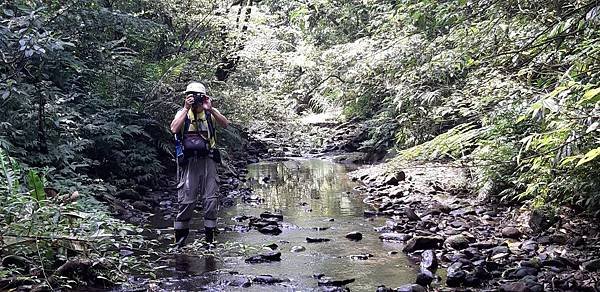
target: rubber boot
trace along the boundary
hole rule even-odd
[[[214,240],[215,228],[213,227],[205,227],[205,241],[210,244],[212,244]]]
[[[185,246],[185,242],[187,238],[189,235],[189,229],[175,229],[175,243],[177,248],[181,248]]]

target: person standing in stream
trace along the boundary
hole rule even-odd
[[[170,126],[171,131],[178,137],[183,148],[183,156],[177,189],[178,211],[174,224],[176,245],[180,248],[184,246],[189,233],[189,225],[200,194],[203,206],[205,239],[208,243],[214,242],[214,234],[217,223],[218,199],[218,186],[217,165],[220,161],[220,156],[216,147],[216,138],[213,126],[215,122],[225,129],[229,123],[228,119],[212,106],[212,98],[206,94],[206,87],[200,82],[190,82],[186,89],[184,107],[177,112]]]

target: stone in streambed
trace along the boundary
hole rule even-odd
[[[341,287],[354,282],[355,280],[354,278],[341,280],[335,280],[328,278],[323,277],[318,280],[318,286],[330,286]]]
[[[415,283],[422,286],[428,286],[433,282],[434,278],[434,276],[432,272],[428,270],[422,270],[417,276]]]
[[[311,243],[312,243],[329,242],[330,240],[331,239],[325,238],[316,238],[306,237],[306,242]]]
[[[302,252],[306,250],[307,249],[303,246],[294,246],[289,250],[292,252]]]
[[[286,279],[276,278],[270,275],[259,275],[261,276],[256,276],[253,280],[254,283],[265,284],[275,284],[284,282],[288,282],[287,281]]]
[[[269,225],[258,229],[259,232],[264,234],[277,235],[281,234],[282,232],[282,230],[277,226]]]
[[[247,263],[260,263],[276,261],[281,261],[281,252],[268,252],[270,253],[261,254],[248,258],[244,261]]]
[[[522,234],[519,229],[518,229],[514,227],[504,227],[501,232],[503,237],[507,238],[516,239],[520,238]]]
[[[436,236],[418,236],[411,238],[403,249],[404,252],[413,252],[417,250],[435,249],[439,249],[443,243],[444,239],[440,237]]]
[[[407,217],[409,220],[414,221],[420,221],[421,219],[415,212],[413,209],[407,207],[407,208],[404,209],[404,213]]]
[[[466,272],[462,270],[462,266],[463,266],[461,262],[456,262],[454,263],[448,267],[447,272],[447,277],[446,282],[447,286],[452,287],[457,287],[461,286],[464,282],[467,276]]]
[[[432,272],[436,271],[438,267],[438,260],[436,255],[434,251],[432,250],[425,250],[421,255],[421,261],[420,266],[422,271],[424,270],[428,270]]]
[[[269,212],[264,212],[260,214],[260,217],[264,219],[274,219],[278,221],[283,221],[283,215],[281,214],[277,214]]]
[[[469,247],[469,240],[463,235],[458,234],[460,235],[453,235],[449,237],[445,240],[445,245],[457,250],[461,250]]]
[[[351,255],[350,258],[354,260],[367,260],[371,257],[373,257],[373,255],[371,254],[358,254],[356,255]]]
[[[382,233],[378,238],[384,241],[406,241],[412,238],[412,236],[407,234],[397,233]]]
[[[353,241],[359,241],[361,240],[363,236],[362,233],[358,232],[351,232],[345,235],[346,238]]]

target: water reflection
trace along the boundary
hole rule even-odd
[[[352,183],[345,174],[346,170],[344,166],[321,160],[294,160],[282,162],[254,164],[249,169],[249,181],[255,192],[265,200],[265,206],[276,210],[280,210],[286,215],[296,217],[300,215],[305,216],[324,216],[328,217],[347,216],[354,216],[362,213],[362,206],[354,202],[356,196],[348,192],[352,187]],[[297,208],[303,205],[307,208]]]

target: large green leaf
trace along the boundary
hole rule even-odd
[[[33,197],[39,201],[44,200],[46,197],[44,189],[43,182],[40,176],[33,170],[29,170],[28,175],[28,183],[29,191],[32,197]]]

